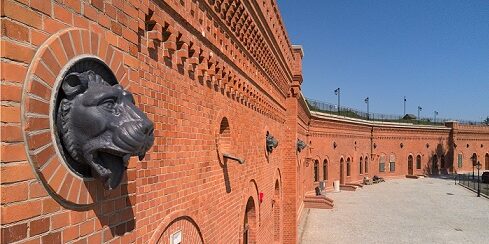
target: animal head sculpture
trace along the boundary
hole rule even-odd
[[[276,148],[278,146],[278,142],[267,130],[266,139],[266,148],[268,153],[271,153],[275,147]]]
[[[297,151],[300,152],[304,149],[305,149],[305,148],[307,145],[305,142],[299,139],[297,139],[297,145],[296,145],[297,147]]]
[[[69,154],[70,161],[80,167],[89,168],[93,176],[101,181],[106,189],[112,189],[118,186],[122,179],[130,157],[137,156],[142,160],[154,141],[153,124],[141,110],[135,106],[132,94],[124,89],[119,85],[111,85],[92,70],[81,73],[74,72],[67,75],[64,79],[61,88],[65,95],[58,108],[56,121],[60,140],[64,147],[65,154]]]

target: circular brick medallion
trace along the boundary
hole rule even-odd
[[[58,147],[54,124],[55,118],[56,96],[63,77],[72,65],[83,59],[94,59],[107,65],[121,85],[126,86],[128,82],[122,62],[122,54],[107,43],[99,34],[82,29],[71,28],[63,30],[53,35],[40,46],[31,63],[24,83],[21,109],[22,115],[22,125],[28,158],[34,169],[38,178],[43,184],[48,192],[57,202],[66,207],[82,209],[90,207],[105,194],[102,185],[92,178],[83,176],[70,168],[63,157],[63,153]]]

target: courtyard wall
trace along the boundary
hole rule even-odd
[[[414,174],[432,174],[432,155],[444,156],[446,168],[436,170],[436,174],[471,170],[470,156],[475,152],[482,163],[489,151],[489,127],[450,123],[445,126],[420,126],[409,124],[383,124],[316,113],[309,110],[301,92],[303,47],[291,45],[275,1],[153,0],[85,0],[81,1],[3,0],[2,4],[1,69],[1,241],[7,243],[168,243],[173,234],[182,233],[184,243],[244,243],[246,232],[250,242],[263,243],[297,243],[297,222],[304,208],[303,198],[319,184],[314,178],[314,162],[318,162],[318,178],[324,179],[323,163],[328,162],[326,186],[331,189],[333,180],[340,180],[340,161],[350,159],[350,176],[344,175],[344,183],[360,182],[365,176],[402,177],[408,174],[407,157],[421,155],[422,167],[414,170]],[[114,190],[105,190],[97,180],[77,174],[67,165],[57,145],[53,114],[61,78],[73,61],[90,57],[105,63],[123,87],[134,94],[136,105],[143,110],[154,123],[155,143],[143,160],[131,159],[121,185]],[[265,138],[268,131],[280,142],[271,154],[266,152]],[[223,158],[224,152],[246,160],[243,164]],[[462,167],[450,167],[460,153],[463,160]],[[368,173],[360,170],[360,158],[368,161]],[[379,159],[386,157],[385,172],[379,172]],[[299,152],[296,147],[298,138],[308,146]],[[389,172],[389,160],[394,155],[395,171]]]

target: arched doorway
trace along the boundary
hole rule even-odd
[[[485,158],[485,170],[489,170],[489,153],[486,153]]]
[[[280,206],[281,208],[281,201],[280,190],[279,181],[277,180],[275,184],[274,196],[274,200],[272,205],[273,211],[274,232],[274,243],[281,243],[280,232],[281,228],[280,224],[281,212]]]
[[[432,167],[431,171],[432,175],[434,175],[438,174],[438,158],[437,154],[434,154],[432,158]]]
[[[359,174],[362,175],[363,173],[363,158],[361,155],[359,163]]]
[[[414,175],[413,166],[413,157],[414,156],[410,155],[408,157],[408,175]]]
[[[249,197],[249,198],[246,205],[244,221],[243,232],[243,244],[252,244],[256,243],[256,213],[254,201],[252,197]]]
[[[339,171],[340,177],[340,184],[344,184],[344,160],[342,157],[340,160],[340,173]]]
[[[313,171],[314,182],[318,182],[319,180],[319,161],[317,160],[314,161],[314,168],[313,166],[314,173]]]
[[[326,181],[328,180],[328,163],[327,159],[324,159],[323,162],[323,180]]]
[[[369,170],[368,160],[368,156],[366,156],[365,159],[364,170],[365,174],[368,174]]]

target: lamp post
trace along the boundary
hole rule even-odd
[[[476,166],[476,162],[477,158],[475,154],[474,154],[471,159],[472,159],[473,170],[472,179],[473,183],[474,181],[474,187],[475,189],[475,184],[474,179],[475,171],[474,167]]]
[[[438,111],[434,111],[434,121],[432,122],[436,123],[436,116],[438,115]]]
[[[480,161],[478,161],[476,167],[478,171],[478,184],[477,193],[477,197],[480,197],[480,172],[481,166]]]
[[[369,119],[369,97],[366,97],[368,98],[364,98],[366,99],[364,100],[367,105],[367,119]]]
[[[406,115],[406,103],[407,99],[406,101],[406,96],[404,96],[404,111],[403,116]]]
[[[422,111],[422,107],[420,106],[418,106],[418,122],[420,119],[420,111]]]
[[[340,115],[340,88],[338,88],[334,90],[336,96],[337,94],[338,98],[338,102],[337,106],[338,110],[338,115]]]

